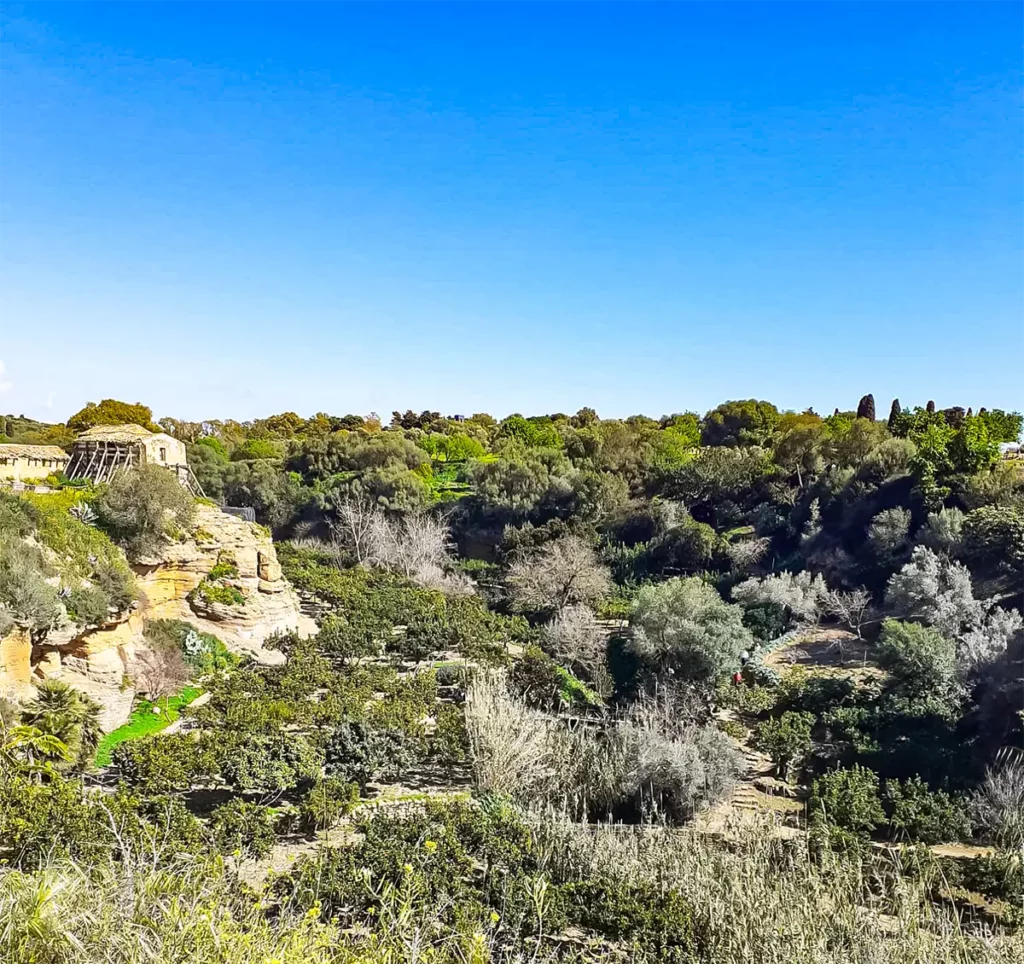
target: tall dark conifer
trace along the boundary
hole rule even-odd
[[[888,419],[888,426],[891,432],[893,430],[896,422],[900,415],[902,410],[898,398],[893,400]]]
[[[856,418],[862,418],[875,421],[875,404],[873,395],[869,393],[861,398],[857,410]]]
[[[926,410],[929,414],[933,414],[936,410],[936,406],[934,400],[929,400],[926,405]]]

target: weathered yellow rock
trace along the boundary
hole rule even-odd
[[[35,662],[34,671],[37,677],[44,679],[60,678],[63,670],[61,656],[59,651],[50,649],[43,653]]]
[[[208,506],[198,505],[196,523],[203,536],[203,543],[189,542],[166,545],[159,553],[134,566],[139,597],[137,608],[122,622],[76,634],[65,632],[54,634],[50,641],[64,656],[65,668],[103,682],[119,683],[136,648],[144,645],[142,636],[146,621],[158,619],[178,619],[192,621],[200,630],[214,633],[231,648],[270,662],[280,662],[281,653],[264,650],[261,642],[274,632],[298,629],[300,619],[299,600],[283,576],[272,541],[262,528]],[[188,597],[223,554],[232,558],[238,568],[238,577],[232,580],[246,594],[245,606],[190,604]]]
[[[272,557],[267,552],[260,552],[258,558],[258,575],[261,581],[272,583],[279,581],[282,577],[282,572],[281,567],[276,558],[276,555]]]
[[[0,640],[0,693],[17,693],[30,683],[32,675],[31,657],[32,653],[32,643],[29,630],[16,626],[11,632]]]

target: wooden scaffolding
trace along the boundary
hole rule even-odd
[[[144,458],[142,446],[106,440],[79,440],[75,445],[70,459],[64,471],[68,479],[87,479],[96,484],[109,481],[118,473],[142,464]]]
[[[111,481],[117,474],[147,462],[143,445],[109,440],[79,440],[75,445],[70,459],[64,471],[68,479],[86,479],[95,484]],[[164,465],[156,462],[174,474],[179,483],[195,497],[205,497],[205,493],[191,468],[186,464]]]

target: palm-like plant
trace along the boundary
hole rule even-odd
[[[101,736],[99,724],[100,705],[80,691],[59,680],[46,680],[38,685],[35,698],[25,706],[22,716],[23,723],[57,739],[67,748],[70,761],[78,767],[85,766],[95,751]]]
[[[54,735],[42,732],[38,727],[27,725],[19,725],[5,732],[0,747],[0,765],[4,771],[36,775],[37,779],[71,762],[73,758],[66,745]]]

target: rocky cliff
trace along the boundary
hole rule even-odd
[[[283,661],[281,653],[263,648],[263,641],[275,631],[304,629],[305,618],[301,616],[297,594],[283,578],[272,541],[263,528],[227,514],[212,506],[197,506],[195,535],[187,541],[169,544],[151,558],[140,559],[132,566],[137,579],[138,603],[122,620],[84,631],[76,626],[52,631],[34,646],[25,631],[16,629],[0,642],[0,695],[25,696],[31,693],[31,679],[58,676],[111,687],[120,687],[134,652],[146,645],[143,632],[146,621],[156,619],[183,619],[219,637],[230,649],[265,662]],[[230,577],[219,581],[230,586],[234,600],[231,604],[206,599],[195,591],[224,558],[232,561]]]

